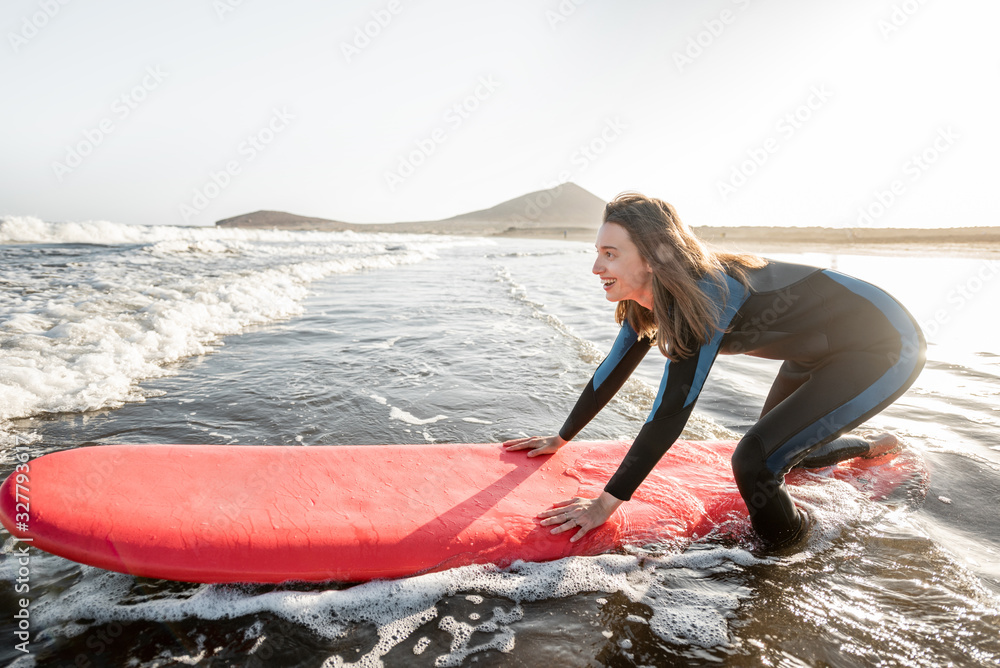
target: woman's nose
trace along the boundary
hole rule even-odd
[[[596,274],[600,274],[603,270],[603,265],[599,256],[595,261],[592,269],[592,273]]]

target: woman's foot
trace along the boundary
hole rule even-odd
[[[816,469],[835,465],[842,461],[864,455],[872,450],[870,440],[857,436],[842,436],[810,451],[808,455],[797,464],[794,468]]]
[[[825,444],[809,452],[810,453],[793,468],[815,469],[835,465],[840,462],[857,457],[869,459],[877,458],[897,451],[901,448],[901,444],[893,434],[886,432],[881,433],[866,433],[863,437],[850,435],[841,437]]]
[[[896,436],[888,432],[878,433],[879,434],[869,433],[864,434],[864,438],[870,443],[869,451],[861,456],[867,459],[875,458],[898,451],[902,446]]]

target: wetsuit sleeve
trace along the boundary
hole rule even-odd
[[[728,276],[728,292],[725,299],[713,284],[704,283],[703,288],[724,306],[720,318],[722,325],[710,341],[695,349],[691,355],[683,360],[667,362],[654,405],[648,418],[617,471],[605,487],[605,491],[621,501],[629,500],[634,492],[682,432],[718,354],[725,330],[732,321],[746,297],[746,288]]]
[[[682,432],[693,409],[705,379],[718,351],[718,342],[712,341],[716,345],[706,344],[695,350],[691,356],[681,361],[668,361],[654,405],[649,416],[615,474],[605,487],[605,491],[621,501],[629,500],[634,492]]]
[[[622,386],[644,357],[650,348],[651,342],[647,337],[639,337],[633,328],[626,322],[622,326],[611,351],[598,367],[590,381],[583,391],[559,433],[562,438],[568,441],[577,435],[610,400]]]

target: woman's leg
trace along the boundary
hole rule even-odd
[[[857,436],[843,436],[832,440],[812,450],[809,455],[798,463],[796,467],[815,468],[833,465],[841,461],[869,453],[870,442]],[[777,376],[771,387],[759,417],[763,417],[795,391],[810,377],[811,369],[793,361],[785,361],[780,368]]]
[[[732,460],[735,479],[748,508],[754,528],[769,543],[778,544],[795,538],[803,522],[784,485],[784,475],[810,452],[862,423],[892,403],[912,384],[923,365],[922,339],[920,345],[892,353],[846,352],[832,356],[815,368],[808,370],[798,366],[783,365],[784,377],[780,374],[766,404],[764,414],[739,443]],[[793,380],[801,381],[787,394],[780,390],[794,386]]]
[[[765,400],[760,416],[764,416],[803,384],[809,377],[811,369],[793,361],[786,361],[782,364]]]

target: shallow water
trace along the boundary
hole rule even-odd
[[[16,650],[17,546],[5,531],[0,566],[0,661],[21,665],[138,666],[191,665],[748,665],[995,665],[1000,653],[1000,543],[994,505],[1000,497],[1000,446],[997,441],[1000,350],[995,338],[999,264],[983,257],[808,255],[776,257],[836,268],[886,287],[923,322],[930,344],[927,367],[912,389],[870,425],[895,431],[928,464],[930,479],[876,503],[832,479],[795,492],[819,520],[805,551],[792,556],[757,558],[750,544],[675,543],[632,547],[623,553],[510,567],[468,567],[390,582],[264,586],[208,586],[139,579],[103,571],[30,550],[30,652]],[[498,441],[519,435],[556,431],[617,331],[591,268],[589,244],[403,236],[138,228],[109,224],[48,224],[28,218],[0,222],[0,424],[4,476],[14,468],[14,444],[25,443],[33,456],[86,443],[344,444]],[[718,361],[686,434],[689,438],[733,437],[753,422],[777,365],[771,361],[726,356]],[[632,438],[647,415],[663,367],[652,352],[625,388],[580,437],[592,439]]]

